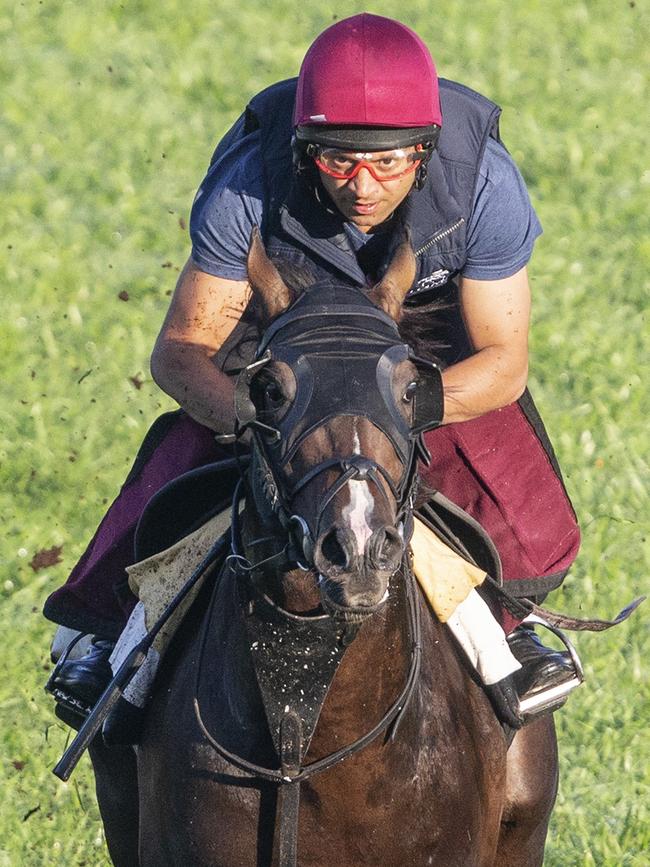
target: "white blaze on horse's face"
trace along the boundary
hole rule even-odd
[[[370,524],[374,508],[374,502],[368,482],[359,480],[349,480],[348,485],[350,493],[350,503],[342,509],[342,517],[347,523],[354,536],[357,547],[357,553],[362,556],[368,541],[374,532]],[[356,422],[355,420],[353,454],[361,455],[361,449]]]

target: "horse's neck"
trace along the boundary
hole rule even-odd
[[[365,734],[375,726],[397,698],[405,685],[410,665],[413,636],[410,628],[404,586],[394,588],[384,609],[363,624],[357,637],[348,649],[330,689],[309,753],[309,759],[314,760]],[[454,714],[467,712],[468,691],[472,677],[447,628],[435,618],[418,588],[415,589],[420,622],[421,669],[404,719],[400,724],[401,738],[418,740],[422,723],[445,732],[453,727]],[[386,757],[381,748],[385,740],[379,736],[370,748],[375,752],[374,761],[383,761]],[[472,692],[472,702],[480,704],[479,689]],[[474,712],[486,716],[485,708],[476,706]],[[487,723],[493,723],[493,715],[488,706]]]
[[[374,727],[398,697],[406,682],[411,660],[411,641],[407,605],[402,576],[392,579],[393,585],[386,606],[362,624],[356,637],[347,650],[328,693],[309,753],[310,760],[314,760],[356,740]],[[380,736],[374,744],[380,745],[383,740]]]

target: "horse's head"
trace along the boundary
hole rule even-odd
[[[442,415],[442,388],[438,367],[415,358],[399,336],[397,324],[401,303],[415,276],[414,256],[408,244],[401,245],[384,279],[368,293],[330,279],[311,285],[295,300],[255,235],[249,256],[249,279],[262,313],[262,337],[255,362],[241,374],[235,391],[239,424],[252,430],[259,486],[299,548],[299,561],[318,572],[323,606],[341,616],[358,619],[373,612],[386,598],[389,578],[400,566],[409,531],[420,433],[438,424]]]

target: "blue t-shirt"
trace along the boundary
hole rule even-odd
[[[240,140],[212,165],[197,193],[192,210],[190,225],[192,244],[192,260],[199,269],[214,276],[235,280],[247,280],[246,260],[252,226],[261,224],[264,193],[258,130]],[[497,280],[510,276],[526,265],[531,256],[535,240],[543,231],[531,203],[523,178],[507,151],[496,141],[489,138],[480,168],[476,194],[468,227],[467,260],[461,275],[478,280]],[[347,223],[345,228],[354,249],[358,250],[374,236],[360,231],[354,224]]]

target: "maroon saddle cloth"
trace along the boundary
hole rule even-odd
[[[424,435],[431,454],[431,464],[420,469],[424,480],[476,519],[492,539],[500,555],[504,580],[509,590],[519,596],[540,596],[559,586],[579,550],[579,528],[548,438],[528,393],[518,402],[469,422],[447,425]],[[65,626],[111,638],[119,635],[136,601],[126,582],[125,567],[133,562],[135,529],[146,503],[166,484],[189,470],[232,456],[231,452],[215,444],[214,433],[180,411],[160,416],[148,432],[125,483],[66,583],[48,597],[43,611],[46,617]],[[518,623],[509,613],[503,611],[502,624],[507,633]]]

